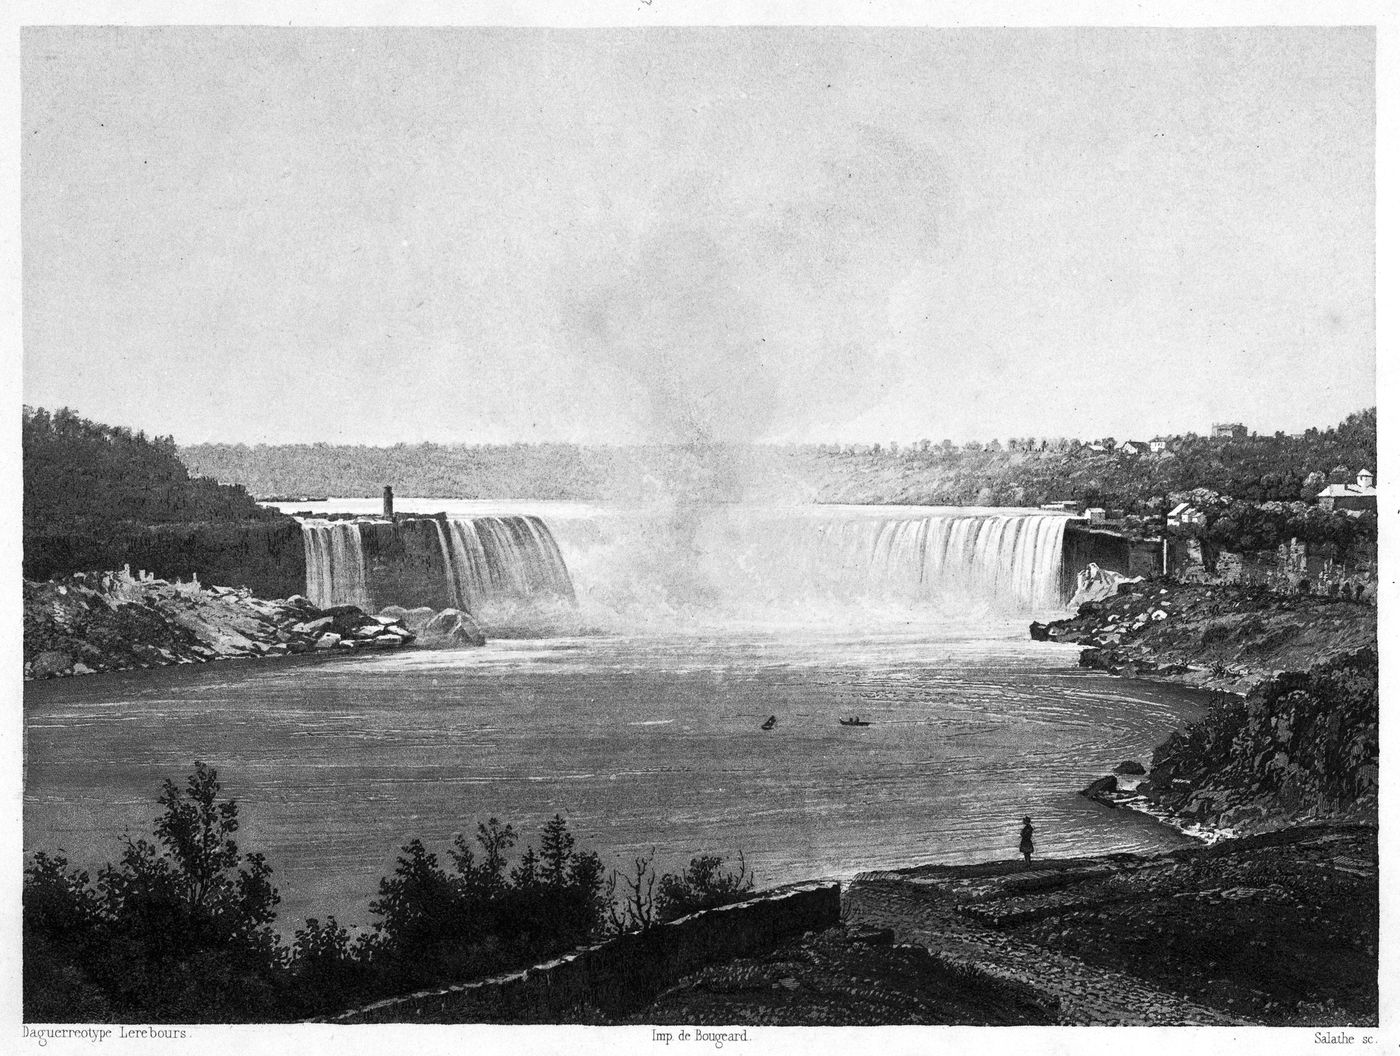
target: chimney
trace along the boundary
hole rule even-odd
[[[386,485],[383,490],[383,516],[387,519],[392,519],[394,515],[394,507],[392,487]]]

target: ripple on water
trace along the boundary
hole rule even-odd
[[[477,649],[344,658],[307,663],[194,666],[26,684],[26,848],[67,847],[76,864],[93,865],[114,857],[122,828],[148,832],[160,781],[206,759],[243,806],[242,846],[267,854],[283,897],[283,921],[330,912],[358,921],[403,840],[444,841],[491,815],[516,823],[528,839],[557,811],[612,865],[654,846],[659,866],[678,869],[694,854],[744,852],[761,885],[929,860],[967,861],[1014,856],[1021,816],[1032,814],[1043,854],[1165,848],[1182,839],[1149,819],[1109,812],[1073,793],[1124,758],[1143,758],[1172,729],[1203,712],[1206,698],[1175,687],[1128,683],[1076,668],[1073,652],[1013,639],[938,640],[925,631],[852,643],[838,634],[648,639],[608,638],[496,643]],[[873,724],[856,730],[836,723],[853,713]],[[771,714],[780,720],[772,732],[757,728]]]

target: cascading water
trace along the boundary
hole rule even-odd
[[[548,527],[536,516],[492,516],[486,517],[423,518],[406,521],[405,525],[431,524],[436,544],[436,561],[428,563],[439,569],[444,589],[434,592],[467,611],[478,612],[486,603],[544,598],[560,598],[572,602],[575,594],[568,570]],[[302,524],[307,573],[307,596],[317,605],[354,604],[366,609],[391,602],[419,605],[424,598],[373,596],[381,592],[372,583],[381,583],[367,567],[361,522],[306,520]],[[370,527],[393,528],[388,522],[373,522]]]
[[[536,516],[485,516],[473,518],[451,518],[448,523],[450,532],[444,544],[455,591],[461,606],[470,610],[487,601],[550,596],[573,601],[573,585],[561,554],[548,527]]]
[[[352,522],[307,521],[302,523],[303,542],[307,572],[307,598],[319,607],[348,604],[368,609],[370,604],[366,584],[364,554],[359,524]]]
[[[995,599],[1002,607],[1032,610],[1052,608],[1059,604],[1065,516],[1015,513],[986,515],[973,513],[865,515],[848,513],[838,516],[810,515],[769,519],[756,527],[757,545],[746,558],[757,584],[786,589],[796,582],[828,597],[882,597],[924,601],[973,596]]]
[[[773,508],[723,506],[677,512],[578,511],[554,520],[565,548],[539,516],[493,515],[408,518],[400,521],[304,521],[308,596],[319,604],[456,606],[474,613],[522,611],[516,602],[575,601],[575,578],[583,592],[582,611],[591,625],[648,622],[684,612],[687,619],[745,613],[801,619],[835,615],[848,605],[871,606],[960,605],[968,601],[1003,612],[1048,611],[1062,602],[1061,566],[1066,516],[1031,511],[882,507],[823,507]]]

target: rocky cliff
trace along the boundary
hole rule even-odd
[[[1238,588],[1124,583],[1116,595],[1080,606],[1077,617],[1037,628],[1036,637],[1085,644],[1081,665],[1133,677],[1164,679],[1223,691],[1215,710],[1158,746],[1145,779],[1122,773],[1099,780],[1084,791],[1100,802],[1146,810],[1186,829],[1209,835],[1266,831],[1314,820],[1374,823],[1376,819],[1379,708],[1376,610],[1367,604],[1331,598],[1283,596]]]
[[[1173,584],[1147,581],[1119,584],[1115,595],[1080,606],[1076,617],[1033,627],[1032,637],[1085,645],[1080,664],[1133,677],[1154,677],[1240,694],[1284,671],[1306,671],[1322,661],[1376,645],[1376,610],[1370,605],[1343,599],[1302,595],[1282,596],[1248,588]]]
[[[243,589],[168,581],[123,573],[77,574],[53,582],[24,581],[24,677],[41,678],[243,657],[263,657],[315,651],[398,648],[416,639],[399,617],[368,615],[350,605],[321,610],[297,594],[284,600],[264,600]]]

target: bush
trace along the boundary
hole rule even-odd
[[[737,869],[722,870],[723,858],[716,855],[703,855],[692,859],[682,875],[668,874],[660,878],[656,911],[661,921],[675,920],[694,912],[744,900],[754,888],[752,871],[747,868],[741,851]]]
[[[448,852],[454,866],[449,872],[418,839],[404,846],[393,875],[381,880],[379,896],[370,906],[382,919],[365,942],[362,956],[373,969],[378,989],[395,992],[512,969],[586,942],[601,931],[604,913],[602,864],[595,853],[574,851],[574,840],[562,816],[556,815],[542,828],[540,852],[527,848],[518,867],[506,877],[506,854],[516,841],[515,828],[494,818],[479,826],[475,840],[486,857],[478,863],[474,847],[459,834]]]
[[[198,761],[183,790],[167,779],[158,801],[166,810],[155,824],[156,842],[126,837],[120,863],[102,868],[93,884],[86,872],[71,870],[65,857],[37,853],[26,871],[23,898],[24,942],[36,959],[25,958],[25,1016],[40,1021],[71,1021],[75,1003],[95,1018],[164,1021],[245,1021],[261,1017],[279,984],[284,955],[271,929],[279,896],[270,882],[270,869],[260,854],[240,855],[233,837],[239,825],[234,801],[220,802],[217,772]]]
[[[449,850],[450,869],[417,838],[404,846],[392,875],[382,879],[372,909],[381,918],[372,930],[354,937],[333,918],[307,920],[288,949],[271,930],[279,898],[267,863],[259,854],[241,854],[234,838],[239,826],[237,802],[221,800],[217,771],[199,761],[183,788],[165,780],[158,802],[165,809],[154,825],[154,840],[126,838],[120,862],[100,869],[95,880],[60,856],[37,852],[25,870],[23,898],[24,1016],[33,1021],[216,1022],[297,1020],[350,1008],[377,998],[521,967],[588,941],[600,934],[606,912],[602,864],[595,852],[579,851],[562,815],[550,819],[541,831],[540,850],[528,846],[508,874],[506,857],[517,841],[516,829],[493,818],[478,827],[474,843],[459,835]]]

